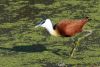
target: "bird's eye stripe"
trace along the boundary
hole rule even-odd
[[[45,22],[44,20],[41,24],[45,23]]]

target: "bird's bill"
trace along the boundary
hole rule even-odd
[[[35,28],[39,27],[41,25],[36,25]]]
[[[35,28],[42,26],[41,25],[41,23],[40,23],[36,25]]]
[[[42,21],[38,23],[35,27],[36,28],[41,26],[44,22],[45,21]]]

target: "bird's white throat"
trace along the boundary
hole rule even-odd
[[[58,32],[56,31],[58,30],[54,30],[53,27],[52,23],[50,19],[46,19],[44,24],[42,25],[41,26],[46,28],[48,32],[52,35],[57,36],[59,36]]]

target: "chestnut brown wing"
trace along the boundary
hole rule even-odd
[[[86,22],[83,18],[82,20],[65,20],[56,25],[56,28],[62,36],[68,36],[66,37],[71,36],[72,36],[76,34],[77,33],[81,32],[82,30],[82,28],[87,21]]]

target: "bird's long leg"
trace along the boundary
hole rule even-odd
[[[70,53],[70,57],[72,57],[73,56],[76,49],[76,45],[77,46],[75,43]]]
[[[78,38],[78,42],[79,41],[87,37],[92,34],[93,30],[85,30],[82,32],[89,32],[89,33],[80,38]]]
[[[73,57],[74,53],[76,49],[79,44],[79,41],[73,41],[73,47],[70,53],[70,57]]]
[[[70,54],[70,57],[72,57],[76,49],[76,47],[80,45],[80,41],[85,38],[92,34],[93,31],[91,30],[85,30],[82,32],[90,32],[88,34],[84,35],[85,36],[77,39],[79,40],[75,41],[74,42],[74,48],[73,46],[72,50]]]

